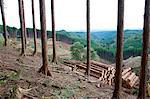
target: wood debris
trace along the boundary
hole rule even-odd
[[[100,82],[101,80],[101,83],[110,85],[114,85],[115,71],[115,67],[110,65],[98,62],[91,60],[90,76],[97,78]],[[138,75],[137,77],[136,74],[133,72],[132,72],[131,68],[126,68],[122,70],[122,77],[123,87],[127,88],[131,88],[137,85],[137,83],[139,79]],[[70,60],[68,61],[64,61],[64,65],[68,66],[72,68],[72,71],[81,72],[83,74],[85,74],[86,66],[86,62],[84,62],[72,60],[70,62]]]

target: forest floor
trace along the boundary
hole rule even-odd
[[[96,83],[92,83],[88,81],[84,77],[73,72],[68,68],[60,63],[56,64],[58,65],[49,62],[49,69],[52,73],[52,77],[48,77],[42,74],[38,73],[38,70],[42,65],[41,53],[37,53],[37,55],[33,57],[31,54],[33,52],[29,51],[26,55],[27,56],[20,56],[20,48],[16,47],[19,45],[13,43],[7,47],[0,47],[0,99],[6,97],[10,97],[7,99],[111,99],[111,98],[114,88],[113,86],[104,85],[98,88]],[[120,99],[136,99],[136,97],[130,94],[123,92],[122,93],[122,98]]]

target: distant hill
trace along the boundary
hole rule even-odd
[[[91,32],[91,46],[97,53],[100,57],[106,60],[113,62],[115,61],[116,43],[116,31],[95,31]],[[125,30],[124,33],[124,59],[126,59],[132,56],[139,56],[141,55],[142,45],[142,30]],[[64,30],[59,30],[61,31],[56,31],[57,42],[58,41],[64,42],[71,45],[76,42],[79,42],[84,45],[85,48],[87,44],[86,41],[86,32],[78,31],[79,32],[73,31],[75,32],[71,32]],[[14,27],[11,27],[7,26],[7,29],[11,37],[19,37],[21,33],[20,31],[21,30]],[[27,28],[27,33],[28,37],[32,38],[33,36],[33,29],[31,28]],[[52,37],[52,33],[51,31],[47,31],[47,35],[49,39],[50,38]],[[41,36],[41,31],[37,29],[37,37],[40,38]],[[0,25],[0,33],[4,32],[3,31],[2,25]]]
[[[94,32],[91,32],[92,45],[91,45],[97,52],[100,57],[113,62],[116,61],[113,59],[115,59],[116,43],[116,31],[98,31]],[[142,45],[142,30],[125,30],[124,33],[124,59],[126,59],[132,56],[137,56],[141,55]],[[77,33],[73,33],[75,34],[79,37],[83,38],[86,42],[85,36],[86,38],[86,33],[82,32],[81,33],[79,32],[75,32]]]
[[[92,32],[91,33],[91,39],[97,41],[110,41],[116,39],[116,31],[94,31]],[[61,31],[57,31],[57,35],[58,39],[61,39],[62,36],[68,38],[75,39],[77,38],[82,39],[86,39],[86,32],[78,31],[79,32],[73,31],[75,32],[71,32],[64,30],[59,30]],[[127,38],[130,36],[136,35],[137,34],[142,33],[142,30],[125,30],[124,33],[124,37]],[[18,29],[14,27],[7,26],[7,29],[10,34],[14,33],[12,32],[18,32],[16,33],[20,32],[20,29]],[[33,36],[33,29],[31,28],[27,28],[28,36]],[[1,33],[3,32],[3,28],[1,24],[0,26],[0,33]],[[47,31],[48,33],[48,37],[51,37],[52,33],[51,35],[51,31]],[[40,31],[38,28],[37,31],[40,37]]]
[[[94,31],[96,32],[91,32],[91,39],[94,40],[109,40],[107,39],[112,40],[115,38],[116,38],[116,31]],[[142,30],[125,30],[124,33],[126,35],[124,35],[126,39],[128,36],[136,35],[134,34],[142,33]],[[73,32],[73,34],[79,37],[84,38],[86,37],[86,32]]]

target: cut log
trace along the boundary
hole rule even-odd
[[[99,70],[92,67],[90,69],[91,72],[97,73],[98,74],[103,72]],[[81,64],[79,65],[75,65],[79,68],[82,69],[86,69],[87,68],[86,65]]]
[[[122,75],[122,79],[124,80],[125,79],[132,74],[130,73],[132,72],[128,72],[124,75]]]
[[[128,72],[131,71],[131,68],[126,68],[128,69],[124,69],[122,73],[122,75],[124,75]]]
[[[91,65],[91,69],[93,69],[101,72],[105,69],[98,67],[100,68],[93,66],[95,65]],[[86,67],[88,65],[84,64],[79,64],[85,66]]]
[[[115,69],[113,66],[109,65],[94,61],[91,61],[90,76],[97,78],[100,82],[101,80],[101,83],[110,85],[114,85],[114,79],[116,70]],[[131,68],[125,68],[127,69],[123,69],[122,72],[122,80],[123,80],[122,82],[124,87],[128,88],[132,88],[137,83],[139,78],[131,71]],[[76,66],[77,69],[75,71],[81,72],[83,76],[85,73],[85,69],[86,71],[87,66],[86,62],[76,61],[64,61],[64,64],[68,66],[73,68],[73,70]]]
[[[102,63],[98,62],[92,60],[91,63],[92,64],[96,65],[108,70],[109,69],[113,66]]]
[[[129,83],[131,88],[132,87],[133,87],[138,80],[139,79],[137,75],[136,78],[132,81],[134,82]]]
[[[96,68],[100,70],[106,70],[106,69],[102,67],[91,63],[91,67]],[[84,62],[82,63],[86,65],[86,62]]]
[[[126,79],[124,79],[128,82],[133,81],[133,77],[135,76],[135,73],[133,73]]]

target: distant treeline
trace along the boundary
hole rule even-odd
[[[10,37],[20,37],[21,31],[22,30],[15,28],[17,27],[11,27],[7,26],[7,32],[8,32]],[[27,36],[29,37],[33,37],[33,29],[31,28],[26,28],[27,32]],[[37,29],[37,36],[38,38],[42,35],[40,35],[40,30]],[[0,33],[3,33],[3,28],[1,24],[0,27]],[[50,34],[52,33],[47,33]],[[48,32],[50,32],[49,30]],[[48,36],[49,36],[49,35],[48,34]]]
[[[71,44],[73,44],[73,40],[74,39],[70,38],[71,37],[67,35],[65,30],[59,30],[61,31],[57,31],[57,35],[55,36],[57,36],[57,40],[65,42]],[[18,39],[21,35],[21,30],[16,28],[17,27],[13,27],[7,26],[7,32],[8,32],[10,37],[15,38],[13,37],[18,37]],[[33,30],[32,28],[26,28],[27,33],[27,37],[32,38],[34,37]],[[47,31],[47,36],[48,40],[50,38],[52,38],[52,32],[51,31]],[[40,38],[41,36],[41,30],[37,29],[37,38]],[[1,24],[0,27],[0,33],[3,33],[3,28]]]
[[[91,34],[91,46],[97,53],[100,57],[101,58],[105,59],[112,62],[115,62],[116,43],[116,32],[114,31],[104,31],[104,33],[103,34],[98,32],[92,33]],[[132,56],[137,56],[141,55],[142,47],[142,31],[140,30],[128,30],[124,31],[124,59],[126,59]],[[57,41],[61,41],[70,44],[72,44],[76,42],[80,42],[82,44],[86,47],[86,33],[84,32],[68,32],[64,30],[61,30],[56,32]],[[11,27],[7,26],[7,30],[9,33],[11,37],[20,37],[20,29],[14,28],[16,27]],[[27,28],[27,33],[28,37],[32,38],[33,36],[33,29],[31,28]],[[47,37],[50,38],[52,37],[52,33],[51,31],[47,31]],[[41,33],[40,30],[37,29],[37,37],[39,38],[41,37]],[[4,32],[3,31],[2,25],[0,25],[0,33]],[[100,38],[100,37],[104,37],[105,38]]]

